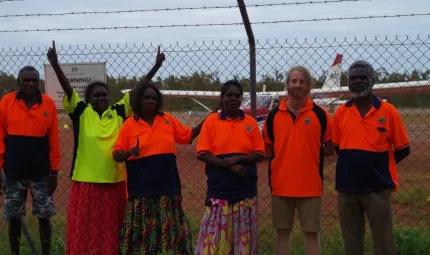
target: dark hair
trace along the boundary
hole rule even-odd
[[[144,96],[144,92],[149,88],[154,89],[157,95],[157,104],[156,109],[158,112],[161,108],[162,110],[163,102],[163,98],[162,94],[158,88],[153,82],[149,82],[138,89],[132,97],[131,100],[131,104],[132,110],[134,114],[140,117],[143,113],[142,108],[142,104],[141,100],[142,100]]]
[[[85,102],[88,103],[89,103],[92,92],[94,89],[94,88],[99,86],[103,87],[110,93],[108,86],[104,82],[96,81],[98,82],[94,82],[88,85],[85,91]]]
[[[221,90],[221,97],[220,95],[221,99],[225,94],[230,86],[236,86],[239,90],[242,97],[243,95],[243,88],[239,81],[235,80],[230,80],[226,82],[225,82],[222,87]]]
[[[22,74],[26,71],[34,71],[38,73],[38,75],[40,75],[38,71],[32,66],[27,66],[23,67],[23,68],[19,70],[17,80],[19,84],[21,79]]]
[[[358,60],[351,64],[349,68],[348,69],[348,79],[350,76],[351,70],[358,67],[365,68],[367,73],[369,74],[372,79],[373,82],[374,78],[375,71],[372,65],[366,61],[362,60]]]

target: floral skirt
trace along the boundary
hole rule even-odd
[[[193,254],[193,246],[190,226],[182,208],[182,195],[175,195],[173,196],[151,196],[128,200],[126,206],[126,211],[120,236],[120,254],[129,254],[156,255],[160,254],[183,255],[188,255]]]
[[[230,205],[226,200],[213,199],[209,199],[211,206],[206,206],[206,211],[203,217],[201,225],[195,252],[196,255],[254,255],[258,254],[258,229],[257,200],[255,196]]]

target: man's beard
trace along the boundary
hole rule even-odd
[[[289,90],[288,93],[292,98],[297,99],[302,99],[306,97],[307,97],[308,93],[306,92],[308,91],[297,89],[293,90]]]
[[[370,86],[366,88],[366,89],[358,91],[351,91],[351,96],[354,98],[359,98],[366,97],[370,94],[371,90],[371,87]]]

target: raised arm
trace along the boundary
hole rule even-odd
[[[51,47],[50,47],[47,54],[48,60],[53,68],[64,92],[67,96],[69,100],[71,98],[73,93],[73,89],[70,83],[64,73],[60,67],[56,50],[55,41],[53,41],[52,49]]]
[[[130,97],[131,96],[135,93],[134,92],[139,90],[139,88],[150,82],[153,77],[162,65],[162,64],[165,59],[165,55],[164,53],[160,53],[160,46],[158,46],[158,50],[155,63],[151,70],[133,87],[130,93]]]

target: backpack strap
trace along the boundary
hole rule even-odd
[[[273,126],[274,118],[276,114],[279,110],[279,106],[277,106],[271,110],[268,115],[266,121],[266,129],[268,137],[272,142],[273,144],[274,142],[275,137],[274,135]],[[274,157],[274,155],[270,158],[268,168],[268,173],[269,187],[272,193],[271,172],[271,163]],[[273,152],[274,154],[276,153],[274,152]]]
[[[320,139],[321,143],[320,148],[320,156],[319,169],[319,173],[322,181],[324,178],[323,172],[324,166],[324,137],[326,132],[327,124],[327,117],[325,112],[321,107],[314,103],[313,102],[313,106],[312,110],[316,115],[319,121],[321,129],[321,134]]]
[[[314,103],[313,102],[313,106],[312,110],[316,115],[319,121],[321,128],[321,141],[323,141],[323,138],[325,134],[327,126],[327,117],[325,112],[321,107]]]
[[[276,114],[279,110],[279,106],[277,106],[271,110],[268,115],[266,121],[266,126],[268,138],[274,143],[274,139],[275,139],[274,135],[273,126],[274,118]]]

